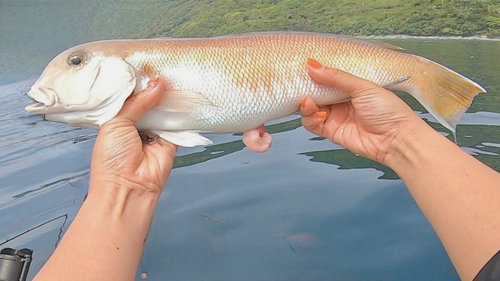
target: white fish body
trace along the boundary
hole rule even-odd
[[[348,96],[332,89],[315,83],[307,74],[306,63],[308,58],[314,58],[328,66],[336,67],[391,89],[409,92],[435,117],[445,126],[454,132],[457,120],[470,105],[474,96],[485,89],[474,82],[444,67],[426,59],[397,51],[397,47],[381,43],[365,42],[353,38],[307,33],[258,33],[241,36],[230,36],[200,39],[176,39],[168,38],[145,40],[121,40],[94,42],[74,47],[62,53],[51,61],[28,94],[37,102],[25,109],[29,112],[45,114],[46,119],[80,126],[97,128],[115,116],[128,96],[145,88],[150,78],[160,76],[168,85],[160,104],[145,114],[136,125],[139,130],[154,131],[167,140],[182,146],[204,145],[212,142],[197,133],[228,133],[248,131],[269,121],[289,115],[297,111],[303,97],[312,97],[319,105],[339,103],[348,100]]]

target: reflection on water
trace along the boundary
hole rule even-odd
[[[194,153],[178,156],[175,160],[174,164],[174,168],[176,168],[193,165],[199,163],[200,163],[227,155],[243,149],[244,145],[242,141],[234,141],[226,143],[220,144],[216,144],[212,146],[207,147],[204,151],[200,152]]]
[[[240,134],[210,136],[215,144],[208,147],[182,148],[158,208],[143,261],[149,280],[236,280],[284,280],[297,279],[320,280],[459,280],[434,232],[397,176],[389,168],[358,156],[306,131],[296,115],[267,126],[274,139],[272,150],[264,154],[250,153],[243,145]],[[31,229],[36,228],[4,245],[15,248],[28,247],[36,250],[29,276],[38,270],[52,252],[62,229],[66,229],[78,210],[87,192],[90,157],[96,131],[42,121],[39,116],[28,115],[22,108],[30,101],[23,95],[34,81],[25,79],[34,73],[39,73],[44,62],[61,49],[80,40],[69,36],[58,42],[57,35],[46,47],[38,34],[38,44],[29,45],[21,38],[27,34],[20,33],[12,45],[0,44],[0,54],[10,54],[6,65],[15,67],[15,71],[0,70],[0,149],[0,242]],[[474,79],[487,88],[488,94],[479,95],[457,129],[458,143],[463,149],[500,172],[500,84],[498,71],[500,42],[413,39],[391,40],[386,41],[443,63]],[[448,132],[424,111],[422,107],[406,94],[401,97],[436,129],[452,139]],[[20,26],[23,22],[21,10],[12,11],[12,4],[8,9]],[[63,34],[71,34],[78,26],[68,25],[61,29]],[[88,40],[105,36],[100,33],[93,38],[90,30],[82,30]],[[26,8],[28,12],[43,8],[40,4]],[[144,17],[145,9],[127,19]],[[64,224],[61,219],[51,220],[66,215],[69,223]],[[49,30],[58,24],[53,22],[45,26]],[[144,26],[144,22],[133,22],[134,27]],[[106,18],[103,8],[98,18]],[[0,25],[0,32],[7,32],[4,25]],[[26,63],[30,57],[37,63]],[[41,25],[45,24],[42,20],[34,18]],[[126,8],[134,10],[127,1]]]
[[[348,150],[343,149],[341,150],[335,150],[321,151],[307,152],[303,154],[310,157],[312,157],[310,161],[337,165],[339,170],[346,169],[375,169],[380,171],[383,173],[378,179],[399,179],[399,177],[389,168],[377,162],[366,159],[356,155]]]

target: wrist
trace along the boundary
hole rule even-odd
[[[120,177],[120,178],[108,176],[104,178],[93,178],[91,177],[87,199],[94,206],[100,205],[105,209],[101,210],[105,213],[110,211],[120,213],[122,213],[127,210],[137,210],[136,214],[139,216],[141,215],[148,216],[153,213],[161,194],[161,189],[157,188],[146,188],[143,184],[138,184],[133,181]]]
[[[91,181],[88,194],[83,207],[93,209],[105,217],[111,222],[128,221],[132,218],[136,224],[147,224],[143,226],[136,225],[138,230],[148,226],[148,219],[152,217],[158,203],[161,193],[157,191],[142,188],[138,188],[135,184],[119,184],[109,181]]]
[[[92,170],[91,172],[89,183],[89,192],[96,191],[102,189],[119,188],[129,190],[134,193],[149,193],[152,195],[160,196],[163,188],[149,181],[144,180],[140,179],[134,179],[134,177],[112,174],[113,173],[103,174],[92,174]]]
[[[140,185],[128,180],[113,181],[113,180],[101,180],[91,180],[89,186],[88,196],[92,196],[99,197],[105,199],[110,199],[116,201],[117,198],[134,198],[150,200],[158,200],[161,194],[160,189],[154,188],[147,188],[142,185]]]
[[[397,135],[390,145],[388,152],[383,163],[392,169],[401,177],[403,177],[407,171],[411,171],[426,163],[428,156],[435,157],[435,151],[441,146],[451,144],[447,139],[425,123],[425,122],[420,119],[421,123],[411,127],[412,128]]]

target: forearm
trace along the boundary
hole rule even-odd
[[[419,206],[436,231],[458,272],[463,280],[472,280],[485,263],[500,249],[500,197],[500,174],[491,169],[427,126],[422,126],[422,130],[407,136],[405,140],[401,141],[392,156],[388,158],[387,162],[403,180]]]
[[[133,280],[142,255],[146,240],[160,192],[146,191],[138,189],[132,189],[121,186],[109,185],[111,186],[93,186],[74,221],[63,238],[60,244],[52,256],[34,280]]]

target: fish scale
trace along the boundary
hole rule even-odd
[[[140,69],[144,64],[153,64],[156,70],[168,83],[173,90],[198,92],[212,102],[215,106],[202,106],[193,110],[193,117],[197,120],[194,127],[186,129],[220,133],[249,130],[263,124],[269,120],[286,116],[298,110],[301,99],[306,96],[311,97],[321,104],[327,104],[346,99],[346,95],[325,87],[318,86],[308,76],[306,69],[306,62],[309,57],[313,57],[328,65],[346,70],[380,84],[389,83],[398,79],[401,75],[392,76],[382,70],[373,72],[366,67],[370,63],[367,58],[385,55],[391,51],[357,43],[342,44],[333,38],[304,35],[258,35],[254,36],[214,39],[210,40],[144,41],[141,49],[147,50],[145,55],[134,65]],[[192,77],[174,75],[171,70],[180,67]],[[359,48],[358,52],[347,51]],[[131,57],[138,57],[136,52]],[[204,83],[196,83],[200,79]]]

